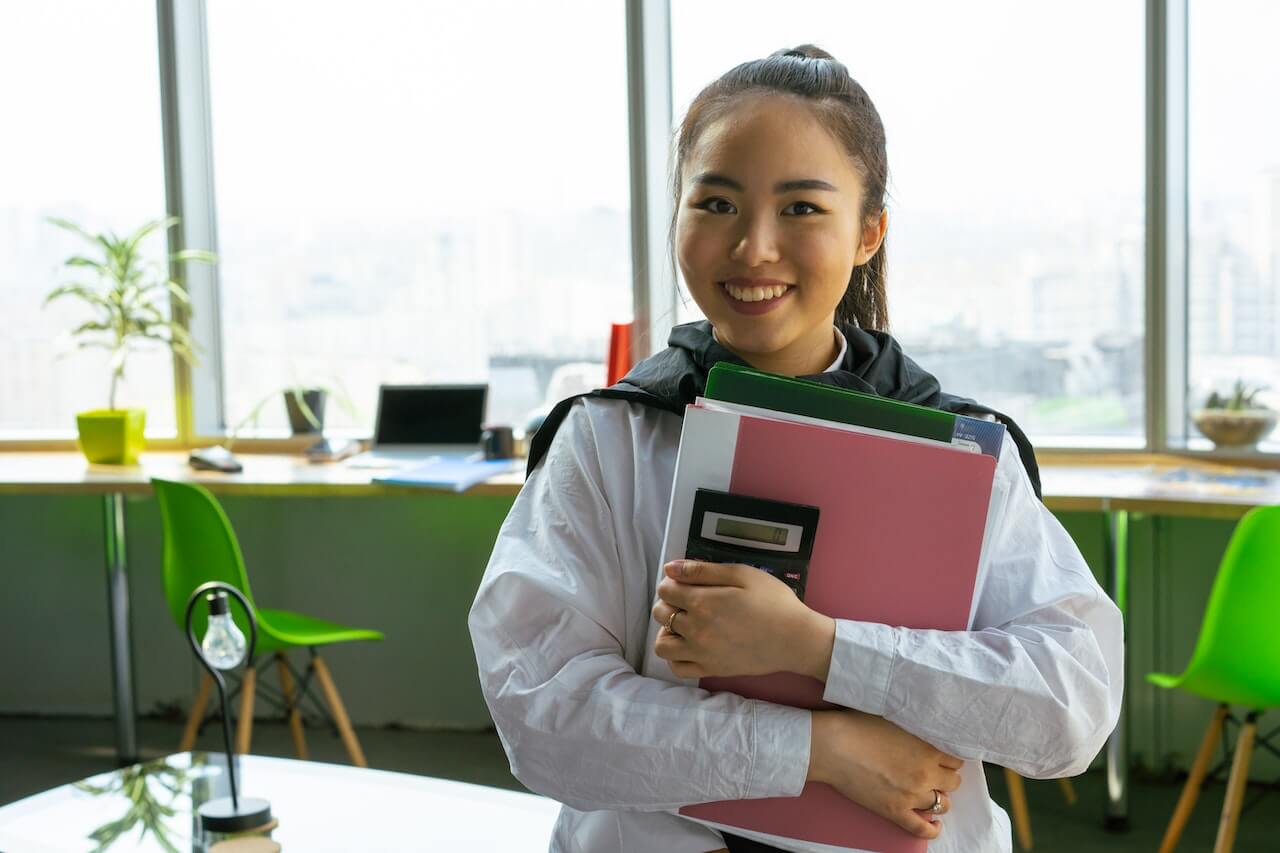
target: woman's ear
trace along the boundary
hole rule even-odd
[[[855,255],[854,266],[859,266],[866,263],[876,254],[884,240],[887,232],[887,209],[882,209],[879,215],[873,219],[868,219],[864,224],[859,248]]]

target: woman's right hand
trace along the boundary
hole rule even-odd
[[[918,837],[932,839],[939,835],[942,823],[935,818],[949,810],[949,794],[960,787],[962,760],[941,751],[883,718],[850,710],[813,711],[809,781],[829,784],[847,798],[884,817]],[[937,815],[930,813],[935,790],[940,792],[941,810]]]

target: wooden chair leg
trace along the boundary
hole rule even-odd
[[[1025,850],[1031,850],[1033,846],[1033,841],[1028,810],[1022,778],[1016,773],[1008,768],[1004,768],[1005,781],[1009,792],[1013,823],[1021,847]]]
[[[178,748],[178,752],[187,752],[192,750],[204,715],[213,685],[212,676],[206,671],[202,671],[202,678],[197,693],[190,710],[189,715]]]
[[[287,664],[287,658],[283,652],[276,652],[275,656],[277,664],[281,690],[286,702],[288,711],[288,721],[296,753],[299,758],[304,760],[308,758],[299,706],[300,698],[295,695],[293,680]]]
[[[1167,828],[1159,849],[1159,853],[1171,853],[1176,849],[1182,833],[1195,805],[1215,750],[1221,737],[1223,723],[1228,711],[1227,705],[1219,705],[1205,731],[1194,761],[1170,822]]]
[[[1217,838],[1213,853],[1231,853],[1234,842],[1247,783],[1248,769],[1256,735],[1256,714],[1249,714],[1238,741],[1232,765]]]
[[[312,666],[324,692],[326,700],[347,751],[354,765],[360,767],[368,767],[367,762],[351,725],[343,704],[325,663],[317,653],[312,659]]]
[[[1066,802],[1069,806],[1074,806],[1078,800],[1077,795],[1071,780],[1067,778],[1060,778],[1058,783]]]
[[[235,753],[240,754],[249,754],[252,733],[254,701],[256,688],[256,670],[251,660],[246,668],[241,688],[241,700],[235,746]]]

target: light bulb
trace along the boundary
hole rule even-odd
[[[225,670],[238,666],[244,657],[246,649],[245,637],[233,621],[228,610],[227,597],[224,591],[211,592],[207,597],[210,613],[206,632],[201,643],[202,652],[208,663],[215,668]]]

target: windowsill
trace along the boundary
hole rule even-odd
[[[1255,449],[1237,449],[1231,450],[1214,448],[1208,440],[1194,438],[1190,441],[1156,450],[1147,449],[1136,445],[1126,448],[1092,448],[1080,446],[1054,446],[1046,444],[1036,445],[1036,457],[1042,465],[1091,465],[1122,465],[1127,464],[1138,465],[1158,463],[1206,463],[1237,467],[1280,469],[1280,445],[1275,442],[1264,443]]]
[[[1158,451],[1145,448],[1139,439],[1132,437],[1043,436],[1033,441],[1040,464],[1148,464],[1158,457],[1215,463],[1234,466],[1280,469],[1280,442],[1273,440],[1248,449],[1217,449],[1206,439],[1197,437],[1178,443],[1172,443]],[[300,454],[319,439],[316,435],[293,436],[285,429],[259,430],[236,437],[233,452],[247,454]],[[43,433],[0,432],[0,452],[72,452],[78,450],[74,432]],[[186,443],[170,436],[147,436],[147,449],[155,451],[181,451],[227,443],[227,436],[205,436]],[[367,444],[369,437],[366,432],[356,429],[337,429],[325,431],[325,438],[358,440]]]
[[[319,435],[311,434],[294,436],[286,429],[276,430],[261,430],[248,434],[243,433],[234,439],[232,448],[235,453],[254,454],[300,454],[319,440]],[[0,432],[0,452],[76,452],[78,448],[75,431],[51,431],[42,433],[32,432]],[[185,442],[171,434],[166,436],[146,436],[145,451],[158,451],[177,452],[228,443],[228,436],[201,436]],[[324,435],[329,439],[350,439],[367,442],[368,434],[361,430],[327,430]]]

